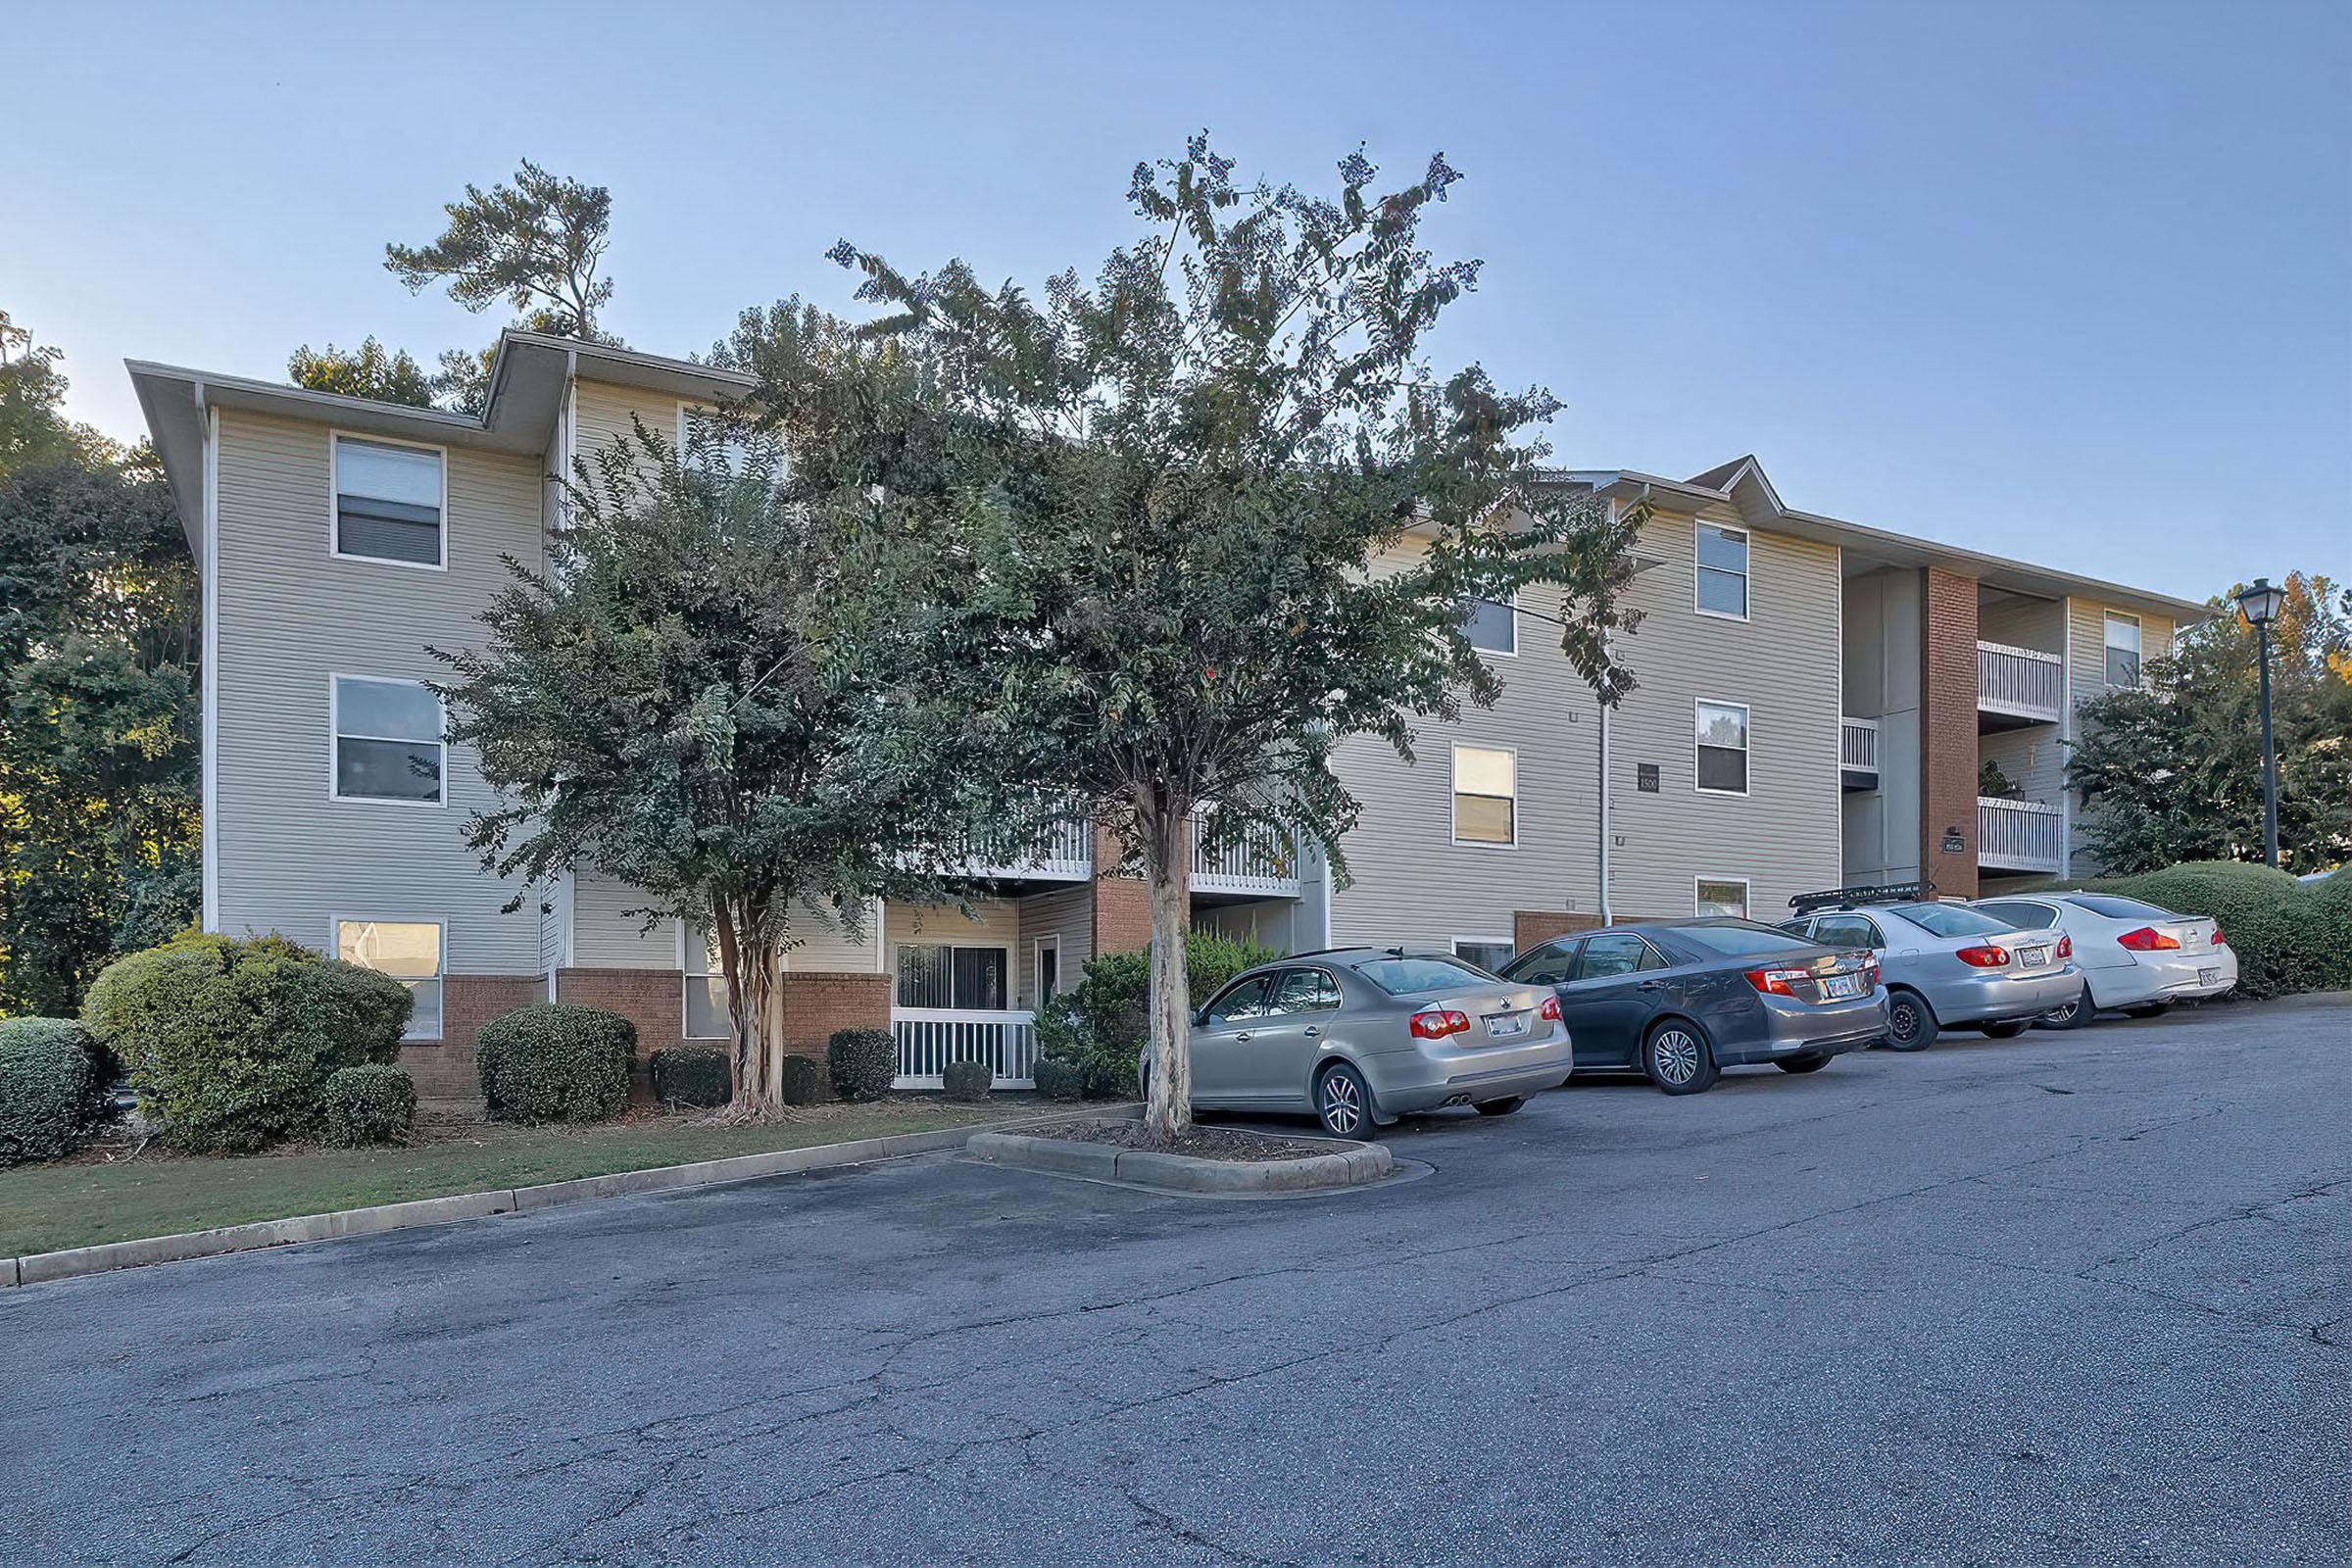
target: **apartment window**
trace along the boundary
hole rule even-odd
[[[683,1035],[689,1039],[732,1039],[734,1030],[723,969],[713,931],[697,931],[680,924],[681,961],[684,974]]]
[[[1700,701],[1695,704],[1696,788],[1703,793],[1745,795],[1749,787],[1749,710],[1741,705]]]
[[[442,1037],[444,954],[443,927],[439,921],[396,921],[342,919],[335,924],[335,952],[338,958],[387,975],[404,983],[416,1000],[404,1037],[413,1040],[438,1040]]]
[[[1508,846],[1515,843],[1515,752],[1456,745],[1452,749],[1453,786],[1453,837],[1456,842]]]
[[[441,701],[423,684],[412,681],[337,675],[331,679],[331,719],[334,749],[332,797],[337,800],[441,805],[446,754]]]
[[[438,568],[444,564],[445,460],[442,451],[337,435],[331,438],[335,513],[335,555]]]
[[[1007,953],[1004,947],[938,944],[900,944],[897,949],[897,1004],[907,1007],[990,1011],[1000,1011],[1007,1008]]]
[[[1749,883],[1743,879],[1702,877],[1695,880],[1695,913],[1700,916],[1725,916],[1744,919],[1749,915]]]
[[[1497,972],[1514,957],[1515,946],[1508,940],[1467,939],[1453,939],[1452,950],[1456,956],[1464,958],[1490,972]]]
[[[1488,653],[1508,656],[1516,656],[1516,603],[1498,603],[1482,600],[1471,600],[1466,603],[1463,618],[1463,631],[1473,647]]]
[[[1744,530],[1700,521],[1696,523],[1696,609],[1702,612],[1741,619],[1748,619],[1749,534]]]
[[[2106,684],[2112,688],[2138,688],[2141,684],[2141,624],[2136,616],[2110,612],[2106,614],[2104,636]]]

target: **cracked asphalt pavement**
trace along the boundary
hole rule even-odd
[[[2346,1112],[2352,1007],[2234,1006],[2000,1043],[1957,1035],[1921,1056],[1848,1055],[1809,1078],[1742,1070],[1706,1096],[1671,1101],[1632,1082],[1581,1081],[1501,1121],[1453,1112],[1397,1128],[1391,1147],[1431,1172],[1370,1191],[1259,1202],[1165,1197],[938,1156],[33,1286],[0,1297],[8,1399],[0,1450],[0,1556],[19,1562],[1241,1563],[2340,1563],[2352,1558]]]

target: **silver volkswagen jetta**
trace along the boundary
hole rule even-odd
[[[1243,972],[1196,1014],[1191,1031],[1192,1102],[1195,1107],[1312,1112],[1335,1136],[1359,1137],[1402,1114],[1451,1104],[1470,1104],[1490,1116],[1515,1111],[1530,1094],[1564,1083],[1573,1065],[1570,1040],[1550,988],[1507,983],[1456,956],[1394,949],[1350,948],[1299,955]],[[1148,1090],[1149,1051],[1138,1065]]]

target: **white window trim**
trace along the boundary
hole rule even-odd
[[[1693,917],[1699,917],[1703,911],[1703,901],[1700,896],[1700,887],[1707,882],[1714,882],[1720,885],[1736,885],[1741,888],[1741,918],[1754,919],[1752,879],[1745,877],[1717,874],[1699,874],[1693,876]]]
[[[1516,659],[1520,657],[1520,635],[1517,622],[1521,606],[1522,590],[1515,590],[1507,606],[1497,604],[1495,608],[1507,608],[1510,613],[1511,645],[1507,650],[1486,649],[1472,643],[1473,650],[1482,658],[1502,659]],[[1487,604],[1496,604],[1492,601],[1478,601]]]
[[[432,916],[339,912],[329,914],[326,953],[330,958],[340,959],[340,926],[346,923],[412,925],[431,925],[437,928],[436,947],[439,968],[430,978],[441,987],[441,1032],[432,1036],[412,1035],[404,1025],[403,1043],[430,1044],[447,1039],[447,998],[446,982],[449,977],[449,918],[443,915]],[[401,981],[425,979],[420,976],[387,976]]]
[[[1753,725],[1752,710],[1746,704],[1701,697],[1693,699],[1693,787],[1696,794],[1723,798],[1743,799],[1752,796],[1754,779]],[[1739,710],[1742,715],[1742,728],[1745,741],[1741,749],[1746,761],[1743,773],[1745,787],[1737,791],[1710,788],[1699,784],[1698,752],[1701,744],[1698,738],[1698,709],[1703,706]]]
[[[1463,956],[1461,950],[1465,943],[1483,946],[1500,946],[1513,948],[1513,958],[1519,956],[1516,949],[1515,938],[1511,936],[1454,936],[1449,938],[1449,950],[1453,956]]]
[[[339,683],[346,680],[383,685],[413,686],[429,691],[427,683],[418,679],[329,671],[329,720],[327,771],[328,798],[331,803],[442,809],[448,807],[452,783],[447,737],[447,706],[433,693],[441,718],[441,738],[436,742],[440,752],[440,799],[428,801],[342,794],[339,787],[339,744],[342,737],[339,725]],[[359,739],[395,740],[391,737],[354,736]],[[397,744],[416,744],[404,739]]]
[[[449,447],[387,437],[368,432],[330,429],[327,474],[326,547],[330,559],[410,569],[447,572],[451,524],[449,503]],[[436,453],[440,461],[440,523],[438,531],[439,560],[434,563],[410,562],[341,551],[339,547],[339,446],[344,438],[366,443]]]
[[[1486,850],[1515,850],[1520,844],[1521,814],[1519,808],[1521,798],[1518,792],[1518,749],[1514,747],[1484,745],[1465,742],[1453,742],[1448,745],[1449,784],[1448,796],[1449,833],[1453,845]],[[1458,834],[1458,803],[1463,792],[1456,786],[1455,771],[1459,751],[1463,749],[1504,754],[1511,757],[1513,787],[1510,797],[1512,836],[1508,841],[1467,840]],[[1481,795],[1482,800],[1498,798]]]
[[[2133,612],[2120,612],[2102,607],[2102,682],[2108,690],[2144,690],[2147,684],[2146,671],[2147,659],[2145,623],[2143,617]],[[2108,657],[2118,647],[2109,640],[2110,625],[2117,621],[2128,621],[2134,627],[2136,648],[2132,651],[2139,662],[2139,680],[2131,686],[2118,686],[2108,679]]]
[[[1752,621],[1754,583],[1753,578],[1754,551],[1752,530],[1739,525],[1714,522],[1701,517],[1694,517],[1692,531],[1693,554],[1692,606],[1695,614],[1741,623]],[[1727,534],[1736,534],[1741,539],[1748,566],[1739,574],[1742,580],[1744,612],[1739,614],[1703,607],[1698,593],[1702,570],[1725,570],[1721,568],[1703,566],[1699,555],[1699,541],[1701,528],[1712,528]]]
[[[677,945],[677,962],[681,973],[680,1011],[680,1041],[687,1043],[734,1040],[734,1031],[716,1035],[697,1035],[692,1030],[689,987],[700,981],[706,982],[713,978],[723,979],[723,974],[713,974],[708,969],[709,957],[705,957],[706,971],[699,975],[687,964],[692,949],[688,922],[679,919],[674,921]]]

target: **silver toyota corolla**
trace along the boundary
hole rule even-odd
[[[1312,1112],[1336,1137],[1361,1137],[1403,1113],[1467,1103],[1490,1116],[1513,1112],[1533,1093],[1564,1083],[1574,1062],[1558,1000],[1549,987],[1508,983],[1453,956],[1368,948],[1348,948],[1298,956],[1243,972],[1198,1012],[1190,1034],[1195,1107]],[[1149,1053],[1139,1066],[1148,1080]]]
[[[1809,910],[1785,927],[1823,945],[1873,949],[1880,962],[1888,1002],[1887,1046],[1913,1052],[1933,1044],[1940,1028],[1972,1027],[1997,1039],[2020,1034],[2034,1019],[2079,995],[2083,982],[2061,933],[2033,932],[1964,905],[1901,898],[1873,903],[1867,896]]]

